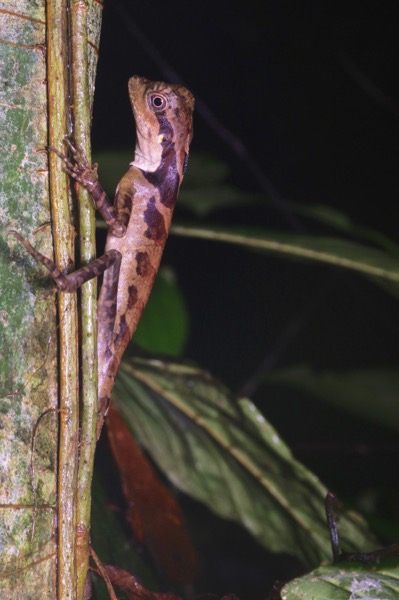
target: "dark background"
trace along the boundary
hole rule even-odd
[[[134,126],[127,91],[127,79],[134,74],[164,80],[183,81],[201,103],[195,115],[193,153],[207,153],[226,161],[230,168],[229,182],[248,192],[263,192],[278,205],[217,212],[207,222],[225,225],[243,223],[281,230],[323,234],[331,231],[281,208],[285,199],[294,204],[324,204],[348,214],[356,224],[382,231],[397,241],[398,149],[399,104],[397,98],[398,32],[397,2],[262,1],[226,2],[205,0],[200,2],[109,0],[105,4],[93,122],[93,150],[134,147]],[[190,312],[190,334],[185,355],[213,372],[236,391],[243,389],[261,364],[274,368],[306,363],[317,369],[342,370],[397,364],[399,358],[397,300],[357,275],[321,265],[292,262],[232,247],[170,237],[164,260],[174,266]],[[297,394],[255,388],[255,399],[298,457],[346,500],[353,500],[370,490],[384,490],[381,501],[385,514],[399,516],[392,507],[397,497],[397,438],[393,434]],[[291,562],[268,557],[240,532],[220,524],[219,540],[196,533],[207,554],[204,590],[241,593],[241,599],[266,597],[270,580],[292,576]],[[224,136],[238,138],[248,151],[249,159],[238,156],[231,142],[220,137],[227,130]],[[215,130],[203,113],[202,104],[219,119]],[[188,217],[178,208],[176,220]],[[198,520],[206,519],[199,508]],[[208,531],[216,531],[211,520]]]
[[[167,76],[129,29],[135,26],[157,50],[162,60],[169,64],[192,91],[247,147],[254,160],[282,195],[297,201],[325,203],[346,211],[360,222],[396,234],[393,208],[397,197],[397,143],[399,106],[396,102],[396,71],[398,54],[396,2],[371,2],[319,2],[271,1],[223,2],[216,0],[195,3],[119,0],[105,3],[94,118],[94,144],[133,145],[133,129],[126,89],[127,78],[136,72],[157,80]],[[232,153],[197,113],[192,151],[215,152],[230,161],[236,179],[248,189],[260,189]]]

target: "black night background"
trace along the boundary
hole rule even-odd
[[[273,0],[238,2],[209,1],[109,0],[105,2],[94,108],[92,138],[94,155],[113,149],[134,150],[134,124],[127,92],[127,79],[134,74],[165,81],[182,81],[197,98],[191,154],[225,164],[226,183],[258,200],[220,208],[201,218],[201,225],[247,225],[299,234],[338,235],[326,224],[306,217],[299,208],[319,204],[343,213],[359,228],[372,229],[397,241],[398,153],[399,101],[397,97],[398,30],[397,3]],[[388,529],[382,541],[391,542],[399,534],[398,492],[398,439],[396,433],[302,393],[257,382],[257,374],[295,365],[310,365],[317,371],[348,371],[397,365],[399,359],[397,299],[353,272],[319,263],[296,261],[222,244],[170,236],[163,262],[172,266],[189,311],[189,331],[183,357],[209,370],[238,394],[248,392],[300,461],[315,472],[342,500],[362,510],[372,507]],[[179,495],[202,560],[203,572],[199,590],[221,594],[234,591],[241,600],[265,599],[275,579],[289,579],[303,571],[293,558],[269,555],[235,524],[222,522],[192,501]],[[193,222],[193,215],[183,204],[174,214],[177,222]],[[113,179],[117,182],[127,165],[121,164]],[[348,239],[359,241],[352,232]]]

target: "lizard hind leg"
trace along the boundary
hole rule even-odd
[[[7,232],[17,238],[31,255],[48,269],[57,287],[58,291],[69,293],[76,291],[82,284],[89,280],[102,274],[106,270],[116,265],[116,270],[119,276],[119,270],[121,259],[121,254],[116,250],[110,250],[101,257],[96,259],[90,263],[75,271],[66,275],[61,272],[53,261],[45,256],[34,248],[24,237],[14,230]]]
[[[45,266],[49,271],[57,286],[58,290],[64,290],[67,286],[65,279],[65,275],[62,274],[53,261],[45,256],[33,247],[27,239],[20,235],[17,231],[9,230],[8,234],[13,236],[19,241],[23,244],[28,253],[32,255],[36,260]]]

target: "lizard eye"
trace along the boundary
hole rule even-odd
[[[165,97],[159,94],[151,94],[149,97],[149,101],[150,107],[154,109],[156,111],[160,111],[165,109],[167,105],[167,102]]]

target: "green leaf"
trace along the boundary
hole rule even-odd
[[[189,169],[188,169],[184,179],[184,185],[190,188],[200,188],[206,185],[212,185],[219,184],[227,179],[230,173],[230,168],[227,162],[223,161],[219,157],[205,153],[190,153],[189,162]]]
[[[203,503],[220,516],[240,523],[263,545],[271,551],[291,553],[308,565],[315,565],[330,556],[331,551],[324,510],[324,499],[327,491],[315,475],[294,459],[290,451],[273,428],[249,399],[235,400],[227,389],[202,370],[193,367],[163,362],[134,359],[122,365],[115,387],[115,400],[136,438],[146,449],[175,486]],[[375,543],[365,524],[358,515],[347,511],[340,520],[340,532],[343,548],[348,551],[371,548]]]
[[[315,570],[303,577],[295,579],[284,586],[280,593],[282,600],[385,600],[397,600],[399,592],[399,570],[398,565],[392,566],[380,566],[376,568],[366,567],[349,563],[339,563],[338,565],[326,566]]]
[[[99,166],[98,170],[99,178],[103,187],[112,199],[118,183],[118,182],[129,167],[129,163],[133,160],[133,154],[131,150],[111,149],[93,153],[93,161],[97,162]]]
[[[184,185],[179,195],[178,206],[189,210],[194,214],[200,217],[206,216],[217,210],[242,206],[247,206],[252,203],[257,204],[262,203],[263,195],[250,193],[227,183],[230,169],[227,163],[214,156],[206,154],[191,154],[189,162],[189,167],[184,179]]]
[[[200,188],[190,188],[185,185],[179,195],[178,206],[187,209],[199,217],[205,217],[217,210],[221,210],[227,208],[240,207],[259,204],[259,195],[243,191],[231,185],[222,184],[216,185],[205,185]]]
[[[163,267],[159,272],[149,299],[134,336],[134,341],[142,348],[154,354],[165,354],[171,356],[181,356],[187,339],[188,331],[188,312],[182,295],[176,283],[174,272],[169,268]]]
[[[337,373],[333,372],[317,373],[307,366],[300,366],[279,370],[271,373],[264,378],[264,383],[289,386],[302,391],[322,400],[361,416],[374,422],[378,422],[391,429],[399,430],[399,373],[397,368],[377,368],[365,370],[360,370],[347,373]]]
[[[399,259],[383,251],[370,246],[361,245],[338,238],[270,232],[240,228],[229,229],[217,228],[211,229],[188,226],[173,225],[171,231],[176,235],[236,244],[255,249],[269,252],[292,259],[303,259],[321,262],[357,271],[371,278],[397,296],[399,295]]]
[[[314,219],[338,230],[354,236],[363,238],[363,239],[379,246],[396,257],[399,257],[399,247],[395,242],[385,235],[375,230],[354,224],[347,215],[329,206],[323,205],[315,205],[309,206],[291,203],[288,205],[296,213]]]

